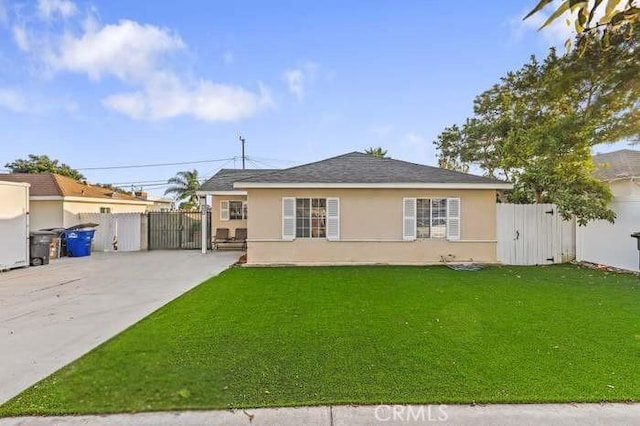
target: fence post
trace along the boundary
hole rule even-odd
[[[140,251],[147,251],[149,246],[149,227],[148,223],[149,219],[149,213],[140,213]]]
[[[201,253],[206,255],[208,246],[207,236],[208,234],[207,213],[206,196],[200,197],[201,213],[201,224],[200,228],[201,238]]]

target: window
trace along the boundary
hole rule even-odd
[[[416,207],[417,211],[416,220],[417,221],[416,236],[418,238],[430,238],[431,220],[431,204],[430,199],[417,199],[417,203]]]
[[[229,216],[230,220],[238,220],[247,219],[247,207],[246,202],[240,201],[229,201]]]
[[[220,200],[220,221],[239,220],[245,220],[248,218],[247,211],[247,203],[244,201],[240,201]]]
[[[403,239],[407,240],[435,238],[441,239],[446,238],[450,240],[456,240],[460,239],[460,198],[403,198]]]
[[[301,238],[326,238],[326,199],[322,198],[296,198],[296,237]]]
[[[447,213],[447,199],[426,199],[421,198],[416,200],[416,238],[422,239],[429,238],[446,238]]]
[[[431,202],[432,209],[431,230],[431,238],[445,238],[447,234],[447,199],[432,199]]]
[[[111,213],[111,208],[109,207],[100,207],[100,213]]]

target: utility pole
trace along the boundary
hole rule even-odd
[[[245,139],[241,136],[239,136],[239,139],[242,145],[242,169],[245,169]]]

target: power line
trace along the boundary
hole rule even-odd
[[[142,164],[134,165],[105,166],[99,167],[91,167],[77,168],[76,170],[82,171],[93,170],[104,170],[119,169],[142,168],[159,167],[170,166],[185,165],[194,164],[211,163],[218,162],[227,161],[235,159],[235,157],[230,158],[210,160],[191,161],[168,163]]]
[[[262,157],[251,156],[252,159],[257,160],[255,159],[260,160],[276,162],[283,163],[296,164],[300,163],[297,161],[282,159],[278,159]]]

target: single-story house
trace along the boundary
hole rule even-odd
[[[353,152],[317,162],[280,170],[222,170],[202,185],[199,191],[200,196],[212,196],[213,227],[248,228],[247,263],[253,265],[293,264],[299,265],[342,264],[430,264],[440,262],[442,256],[461,261],[496,262],[496,191],[513,188],[510,183],[479,176],[357,152]]]
[[[29,208],[30,214],[30,229],[34,230],[52,228],[65,228],[78,223],[78,213],[144,213],[153,203],[125,193],[117,192],[101,187],[77,181],[71,178],[51,173],[33,174],[15,173],[17,174],[0,174],[0,181],[25,182],[30,184]]]
[[[148,193],[144,191],[136,191],[132,194],[136,197],[142,200],[148,201],[152,203],[151,205],[147,206],[147,212],[165,212],[173,210],[174,204],[174,200],[168,198],[152,196],[148,195]]]
[[[590,222],[586,227],[577,227],[576,234],[576,260],[606,265],[629,270],[638,271],[638,254],[636,240],[630,237],[631,232],[640,232],[640,151],[624,149],[613,152],[598,154],[593,157],[596,167],[595,176],[609,185],[613,195],[610,207],[616,214],[616,221],[612,224],[606,221],[600,221]]]

